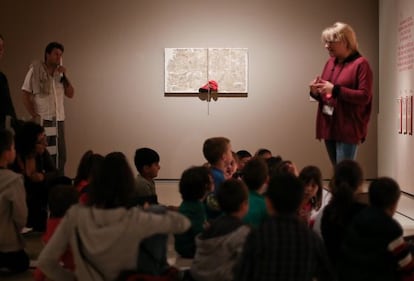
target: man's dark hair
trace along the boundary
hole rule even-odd
[[[244,182],[236,179],[228,179],[220,185],[217,191],[217,200],[219,204],[222,211],[228,214],[231,214],[240,210],[242,203],[248,200],[248,191],[247,187]]]
[[[44,56],[45,62],[46,60],[46,55],[51,53],[53,50],[54,49],[58,49],[62,51],[63,54],[64,50],[64,46],[61,43],[55,42],[51,42],[46,46]]]
[[[159,154],[154,150],[149,148],[140,148],[136,150],[134,160],[135,166],[139,173],[141,173],[143,169],[144,166],[150,166],[155,163],[158,163],[160,160]]]
[[[398,184],[394,179],[387,177],[382,177],[375,180],[370,184],[369,189],[369,197],[371,205],[380,209],[384,210],[392,206],[397,203],[400,197],[401,191],[400,193],[400,188]]]
[[[270,180],[266,194],[270,201],[273,207],[278,214],[292,214],[296,213],[299,207],[302,202],[304,195],[304,186],[302,182],[295,176],[291,174],[287,173],[273,176]]]
[[[10,149],[14,141],[14,138],[12,132],[6,129],[0,129],[0,156],[4,152]]]

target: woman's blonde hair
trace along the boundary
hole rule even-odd
[[[328,27],[322,31],[322,33],[321,38],[323,42],[337,42],[342,41],[346,42],[349,49],[353,51],[353,52],[358,51],[358,45],[355,32],[354,31],[351,26],[345,23],[339,22],[335,22],[332,26]]]

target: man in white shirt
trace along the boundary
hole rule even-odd
[[[64,108],[64,97],[73,98],[74,94],[74,89],[66,75],[66,68],[62,66],[62,57],[64,50],[64,46],[57,42],[51,42],[46,46],[44,58],[44,62],[36,61],[32,63],[26,76],[22,88],[24,105],[34,121],[40,121],[45,126],[54,126],[56,121],[58,138],[57,137],[58,168],[63,174],[66,160],[66,149],[64,133],[64,121],[65,117]]]

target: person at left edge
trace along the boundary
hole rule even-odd
[[[6,116],[9,116],[15,119],[16,119],[16,115],[15,111],[10,94],[8,82],[6,75],[2,72],[0,70],[0,128],[4,129],[6,125]],[[4,39],[2,35],[0,33],[0,60],[1,60],[4,54],[5,50],[4,43]]]

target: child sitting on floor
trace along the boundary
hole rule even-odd
[[[20,233],[26,223],[28,212],[26,203],[26,199],[22,176],[10,170],[9,165],[13,163],[16,157],[13,135],[10,131],[1,128],[0,133],[0,234],[0,269],[6,269],[8,273],[17,273],[26,271],[29,266],[29,258],[24,249],[24,243],[23,238]]]
[[[246,237],[250,231],[250,227],[242,223],[242,219],[247,212],[248,208],[248,192],[247,187],[242,181],[235,179],[229,179],[222,184],[217,192],[217,197],[220,207],[224,214],[218,218],[205,230],[196,238],[196,254],[191,267],[191,274],[194,279],[198,281],[216,281],[214,280],[228,281],[233,280],[233,268],[241,254]]]
[[[144,203],[154,204],[158,204],[158,198],[156,192],[155,183],[153,179],[157,177],[160,169],[160,164],[159,166],[160,159],[159,154],[154,150],[150,148],[140,148],[136,150],[134,158],[135,167],[139,173],[136,178],[136,183],[137,203],[140,205],[144,205]]]
[[[269,177],[268,171],[268,167],[264,159],[256,156],[249,161],[244,168],[243,173],[243,180],[246,184],[248,188],[249,192],[248,193],[249,209],[246,215],[244,217],[242,221],[254,227],[258,227],[268,216],[266,208],[264,193],[266,188]]]
[[[184,171],[181,177],[179,185],[179,190],[183,200],[179,207],[179,212],[188,218],[191,222],[191,227],[184,233],[175,235],[175,250],[182,258],[193,258],[195,254],[196,248],[195,239],[196,235],[203,231],[206,223],[206,216],[205,207],[202,201],[205,197],[208,191],[212,190],[212,181],[209,170],[208,168],[202,166],[200,167],[192,167]]]
[[[338,280],[375,280],[379,281],[404,280],[413,280],[414,262],[408,243],[404,241],[402,226],[392,217],[395,213],[401,192],[398,183],[391,178],[383,177],[375,180],[370,184],[369,189],[370,206],[361,211],[354,219],[347,230],[342,246],[342,250],[338,264]]]
[[[312,213],[313,211],[317,211],[321,208],[323,187],[322,182],[322,176],[321,172],[319,168],[315,166],[306,166],[300,171],[299,178],[303,183],[305,187],[305,194],[304,199],[301,206],[299,210],[299,216],[311,227],[313,226]]]

